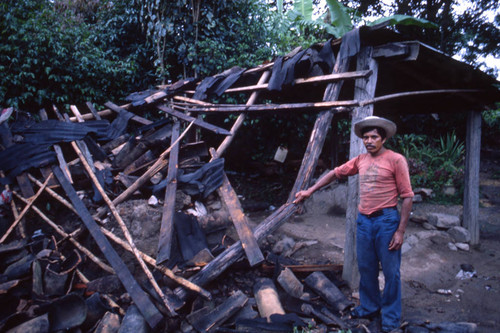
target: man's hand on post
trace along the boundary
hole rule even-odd
[[[295,204],[297,204],[299,203],[305,199],[309,198],[311,196],[312,192],[308,189],[309,190],[303,190],[296,193],[295,196],[296,199],[292,202]]]

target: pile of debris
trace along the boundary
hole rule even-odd
[[[339,317],[353,305],[333,282],[339,265],[305,265],[269,253],[266,260],[257,242],[269,235],[273,227],[253,232],[224,171],[224,162],[213,149],[211,159],[203,142],[179,144],[195,122],[191,120],[181,134],[179,122],[165,119],[152,122],[111,103],[107,103],[118,116],[111,122],[104,120],[89,102],[88,109],[95,119],[85,121],[76,106],[71,108],[80,122],[73,122],[54,107],[53,112],[60,120],[49,119],[42,109],[39,122],[21,112],[11,113],[1,125],[0,167],[5,188],[2,195],[0,301],[2,305],[1,330],[12,332],[42,332],[68,330],[102,332],[140,330],[212,331],[219,330],[253,331],[257,329],[289,331],[296,327],[316,327],[318,322],[341,329],[351,327]],[[242,265],[242,273],[235,284],[209,291],[202,289],[234,263]],[[293,205],[285,205],[272,213],[268,221],[291,216]],[[228,234],[227,229],[234,226],[241,241],[235,242]],[[305,275],[304,285],[294,273]],[[130,121],[140,122],[136,129]]]

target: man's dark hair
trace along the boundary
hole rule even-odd
[[[386,138],[386,133],[385,129],[381,128],[382,127],[372,126],[368,126],[361,129],[361,134],[363,135],[367,132],[374,130],[376,130],[379,135],[381,136],[382,140]]]

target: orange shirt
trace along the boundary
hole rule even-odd
[[[333,170],[337,178],[359,174],[359,179],[360,201],[358,208],[360,213],[368,215],[376,211],[385,208],[397,206],[398,195],[402,198],[406,198],[415,196],[411,186],[407,162],[404,156],[387,149],[380,156],[373,157],[368,153],[362,154],[354,158]]]

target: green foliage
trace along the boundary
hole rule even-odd
[[[498,0],[467,1],[463,2],[452,0],[430,0],[424,1],[418,0],[395,1],[383,6],[381,1],[367,0],[344,0],[343,3],[348,4],[365,17],[387,17],[391,15],[405,15],[433,22],[438,25],[438,29],[428,29],[421,25],[408,26],[401,22],[396,22],[395,30],[413,39],[421,41],[447,54],[458,55],[468,63],[475,67],[485,66],[485,56],[491,56],[496,58],[500,57],[500,49],[497,44],[500,39],[500,17],[498,11]],[[486,71],[495,76],[496,69],[490,68]]]
[[[134,0],[133,2],[137,17],[154,50],[154,62],[159,80],[167,78],[174,80],[184,77],[203,77],[215,74],[234,66],[251,67],[271,58],[273,49],[268,46],[270,40],[276,40],[274,26],[273,13],[269,12],[266,4],[256,0],[249,0],[230,2],[223,0],[219,0],[208,2],[199,0],[195,1],[181,0],[172,1],[164,0]]]
[[[79,103],[89,100],[98,102],[121,95],[134,80],[136,65],[132,58],[118,56],[115,49],[102,37],[109,37],[109,29],[107,35],[86,22],[83,17],[76,15],[74,11],[51,1],[22,0],[13,2],[0,2],[0,13],[2,19],[0,23],[0,69],[3,73],[0,77],[0,105],[12,106],[30,111],[36,111],[45,103]]]
[[[336,0],[327,0],[329,10],[330,18],[330,28],[327,29],[329,33],[330,33],[336,37],[340,37],[342,36],[353,28],[351,17],[349,13],[349,9]]]
[[[366,23],[368,26],[372,26],[383,23],[387,23],[389,25],[398,25],[413,26],[417,26],[427,28],[439,28],[438,25],[425,19],[412,17],[407,15],[393,15],[388,17],[384,17],[371,22]]]
[[[482,119],[484,120],[484,124],[482,132],[482,139],[483,145],[496,148],[498,147],[500,130],[500,103],[497,103],[497,109],[493,109],[487,110],[482,112]]]
[[[387,147],[396,151],[402,154],[407,158],[410,172],[410,176],[413,187],[425,187],[433,189],[440,199],[444,199],[439,194],[445,185],[453,185],[458,189],[457,198],[461,198],[463,191],[464,163],[464,158],[465,148],[463,142],[460,141],[453,131],[437,139],[431,139],[425,135],[408,134],[400,135],[396,135],[387,142]]]

